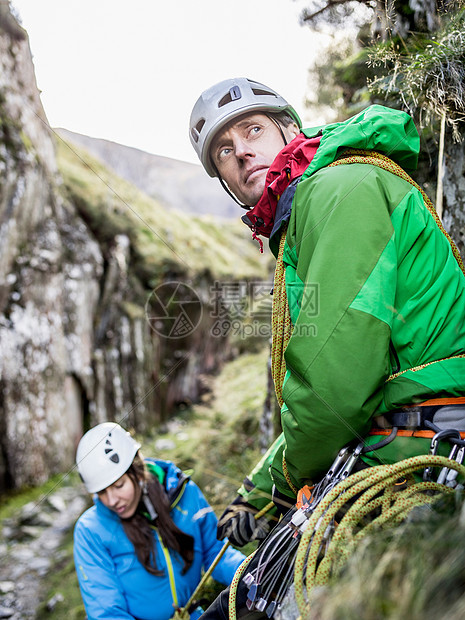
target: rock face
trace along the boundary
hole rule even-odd
[[[55,188],[58,181],[53,142],[47,129],[48,124],[39,98],[26,34],[17,25],[15,33],[4,29],[0,34],[0,299],[1,402],[0,475],[4,487],[42,481],[52,472],[67,467],[83,422],[69,413],[75,408],[75,398],[70,389],[73,373],[83,382],[88,378],[91,350],[81,338],[79,351],[70,352],[74,347],[65,317],[75,304],[76,288],[86,295],[89,303],[87,313],[92,313],[98,298],[98,277],[101,273],[103,260],[98,247],[72,208],[61,200]],[[80,368],[72,357],[80,356]],[[2,15],[3,23],[8,16]]]
[[[169,242],[188,224],[172,217],[172,233],[168,223],[161,233],[152,226],[128,233],[124,211],[131,212],[131,204],[110,209],[120,225],[107,226],[102,234],[84,206],[91,189],[86,186],[79,198],[70,190],[72,180],[64,184],[56,162],[55,143],[43,109],[36,84],[27,35],[10,14],[6,3],[0,4],[0,490],[42,483],[52,474],[73,466],[76,444],[86,427],[105,420],[118,420],[127,427],[144,433],[166,419],[177,404],[195,401],[203,390],[202,374],[214,371],[231,353],[227,338],[210,338],[213,319],[207,307],[215,280],[213,261],[195,269],[186,254],[178,261],[179,249]],[[191,283],[168,299],[165,294],[163,310],[149,291],[173,279]],[[157,328],[166,318],[162,312],[184,321],[169,338]],[[198,224],[195,233],[182,244],[203,258],[198,245],[202,226]],[[145,256],[136,246],[138,241],[146,239],[150,231],[154,238],[163,238],[158,250],[144,245]],[[195,317],[188,316],[194,301],[202,311]],[[212,243],[213,256],[225,254],[225,249]],[[223,269],[222,277],[231,283],[235,273]],[[106,216],[100,204],[98,211],[101,226]],[[238,254],[246,258],[248,249],[238,247]],[[250,277],[257,279],[257,271],[251,268]],[[194,289],[197,299],[188,299]]]

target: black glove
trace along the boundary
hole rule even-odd
[[[288,511],[294,507],[296,502],[296,498],[289,497],[279,491],[274,484],[272,490],[272,501],[274,502],[276,509],[276,518],[286,514]]]
[[[253,540],[260,540],[264,539],[270,530],[270,524],[265,516],[255,519],[258,510],[246,502],[242,496],[238,495],[236,499],[225,509],[218,522],[217,531],[217,538],[220,540],[227,537],[232,544],[240,547]]]

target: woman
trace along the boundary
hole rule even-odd
[[[77,468],[88,491],[94,495],[94,505],[81,515],[76,524],[74,535],[74,557],[81,593],[89,620],[108,619],[168,620],[173,617],[176,608],[184,606],[200,581],[203,569],[207,569],[223,546],[216,538],[217,518],[198,487],[171,462],[152,459],[142,459],[139,451],[140,445],[119,424],[106,422],[93,428],[81,438],[76,455]],[[225,585],[229,584],[244,555],[229,547],[213,572],[213,577]],[[201,609],[191,611],[191,619],[197,619],[201,614]]]

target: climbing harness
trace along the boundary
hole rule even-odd
[[[369,467],[353,472],[361,454],[373,451],[378,445],[366,445],[362,442],[342,448],[325,477],[311,489],[306,488],[299,504],[289,511],[253,555],[240,566],[230,587],[229,602],[229,620],[236,620],[235,596],[241,577],[248,590],[246,605],[250,612],[260,612],[271,618],[280,607],[292,583],[299,611],[304,618],[310,609],[309,594],[314,585],[323,585],[348,557],[362,537],[389,525],[396,525],[405,519],[414,507],[432,504],[442,494],[462,491],[465,478],[465,468],[462,464],[465,452],[465,441],[457,430],[431,432],[430,454],[409,458],[394,464]],[[437,454],[439,444],[444,441],[452,443],[449,458]],[[413,474],[423,471],[423,481]],[[390,435],[396,436],[398,430],[394,428]],[[439,472],[434,480],[433,473],[438,468]]]

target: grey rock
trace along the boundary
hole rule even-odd
[[[46,502],[51,508],[57,512],[62,512],[66,510],[66,503],[63,497],[62,496],[55,493],[46,497]]]
[[[24,542],[29,540],[36,539],[41,535],[42,528],[38,526],[33,526],[25,525],[17,530],[15,538],[17,541]]]
[[[175,442],[169,439],[158,439],[155,443],[155,448],[156,452],[157,450],[161,451],[174,449],[176,445]]]
[[[0,581],[0,594],[6,594],[10,592],[14,592],[15,586],[14,582],[10,581]]]

